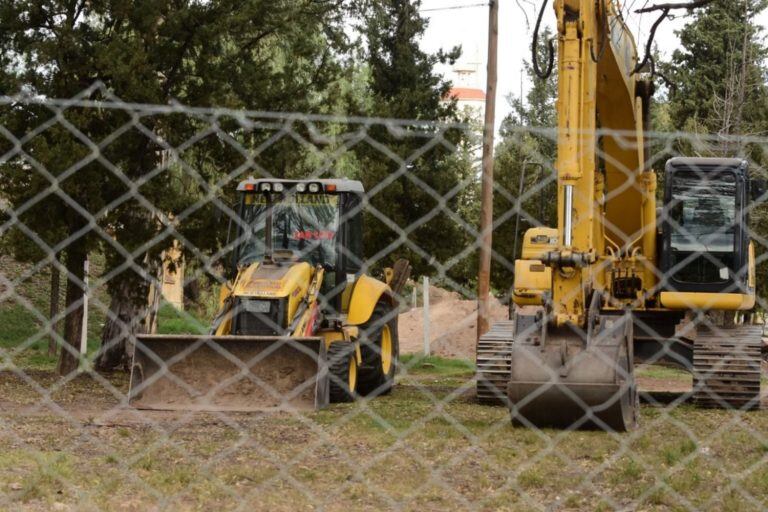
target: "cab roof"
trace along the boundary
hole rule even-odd
[[[297,180],[277,179],[259,178],[249,177],[238,184],[237,191],[246,191],[246,185],[255,185],[257,190],[260,183],[283,183],[286,189],[292,188],[299,183],[307,183],[305,184],[316,183],[321,184],[325,191],[327,185],[334,185],[337,193],[346,192],[364,194],[364,188],[361,182],[356,180],[340,179],[319,179]]]
[[[713,158],[691,157],[676,157],[671,159],[667,163],[667,169],[683,167],[696,169],[703,171],[720,171],[728,169],[740,169],[745,170],[748,164],[745,160],[737,158]]]

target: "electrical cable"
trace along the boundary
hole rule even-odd
[[[538,44],[539,32],[545,8],[548,4],[548,0],[543,0],[534,31],[532,46],[532,62],[535,74],[541,79],[546,79],[551,76],[554,66],[554,62],[555,52],[553,40],[551,39],[547,42],[548,56],[548,66],[542,71],[539,64],[538,49]]]

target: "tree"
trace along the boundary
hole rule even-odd
[[[100,80],[105,88],[93,88],[88,97],[98,99],[113,94],[128,102],[164,104],[176,99],[184,104],[268,110],[319,111],[326,102],[325,92],[341,73],[337,55],[347,50],[343,24],[344,2],[248,0],[186,1],[171,3],[160,0],[102,2],[51,0],[36,2],[16,0],[0,6],[0,88],[5,91],[26,89],[30,93],[53,98],[70,98]],[[37,262],[62,251],[67,272],[64,348],[58,365],[63,376],[77,369],[76,348],[81,332],[83,263],[89,252],[101,250],[106,256],[111,304],[103,335],[105,350],[100,366],[107,368],[123,363],[125,333],[140,331],[149,286],[161,252],[171,244],[175,234],[185,235],[192,245],[204,251],[222,243],[210,204],[176,226],[171,219],[206,197],[205,189],[217,181],[224,169],[237,169],[239,155],[215,135],[170,158],[169,146],[176,147],[209,123],[193,116],[148,116],[141,119],[143,131],[132,129],[120,135],[119,143],[105,144],[95,156],[78,134],[98,143],[131,119],[128,111],[69,108],[63,119],[26,143],[2,169],[5,191],[12,210],[22,211],[15,229],[6,240],[18,259]],[[43,105],[19,104],[0,112],[2,124],[13,134],[27,134],[51,118],[51,111]],[[274,160],[276,168],[291,168],[301,157],[287,157],[278,144],[262,158]],[[242,129],[233,120],[220,120],[221,130],[230,130],[246,144],[267,137],[261,132],[242,137]],[[205,163],[193,178],[182,163],[187,159]],[[144,179],[150,180],[137,189],[141,196],[126,193],[130,185]],[[28,201],[54,185],[54,191],[32,206]],[[13,140],[2,140],[1,152],[14,149]],[[35,233],[39,240],[31,241],[25,230]]]
[[[762,41],[761,28],[756,24],[755,17],[768,6],[767,0],[740,0],[736,1],[716,1],[694,11],[694,19],[679,32],[681,48],[674,52],[669,62],[660,66],[675,85],[669,92],[670,114],[673,125],[677,130],[696,131],[721,134],[725,136],[746,134],[754,130],[761,131],[768,119],[768,90],[765,83],[765,59],[768,51]]]
[[[416,274],[436,274],[465,283],[470,279],[469,267],[472,255],[461,257],[462,250],[472,243],[467,231],[454,217],[463,200],[464,190],[473,178],[467,152],[456,155],[451,147],[466,148],[466,135],[462,130],[429,126],[406,126],[404,135],[397,136],[382,126],[375,126],[369,133],[371,138],[387,148],[387,153],[366,143],[354,148],[359,161],[360,177],[368,191],[375,190],[369,202],[381,215],[366,215],[366,255],[377,261],[404,256],[411,260]],[[428,22],[419,14],[420,0],[363,0],[357,4],[362,22],[360,29],[366,50],[362,58],[370,73],[369,86],[372,97],[369,107],[361,111],[363,115],[400,119],[452,122],[458,121],[455,102],[446,100],[451,85],[433,69],[439,63],[453,63],[460,55],[460,48],[428,54],[418,46]],[[400,238],[402,230],[406,230],[407,243]],[[449,262],[448,268],[440,267]]]

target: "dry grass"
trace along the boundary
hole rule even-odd
[[[545,507],[567,510],[611,510],[618,508],[653,510],[758,510],[768,506],[768,414],[697,410],[687,405],[671,410],[643,407],[641,430],[631,433],[533,431],[511,427],[505,409],[476,405],[471,398],[471,369],[466,364],[410,360],[411,371],[390,396],[355,404],[339,405],[311,414],[190,414],[137,412],[120,407],[119,396],[126,388],[125,376],[116,375],[101,383],[81,377],[58,389],[50,373],[38,372],[29,375],[44,390],[54,390],[47,402],[33,387],[7,372],[0,377],[0,510],[95,509],[124,510],[315,510],[378,510],[391,507],[409,510],[529,510]]]

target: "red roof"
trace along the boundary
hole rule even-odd
[[[452,99],[455,99],[461,101],[486,101],[486,94],[482,90],[473,88],[454,87],[448,92],[447,96]]]

